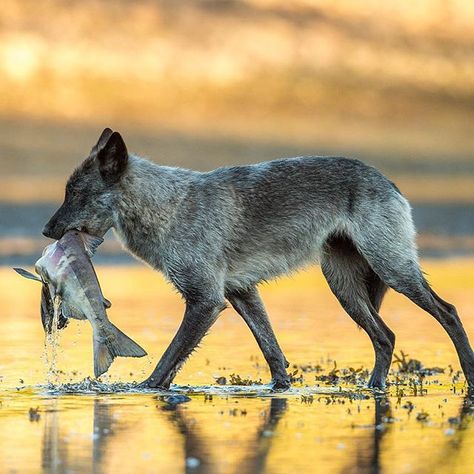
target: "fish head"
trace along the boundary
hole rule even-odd
[[[128,165],[128,152],[120,133],[105,129],[91,153],[72,174],[69,178],[66,185],[64,202],[61,206],[46,224],[43,230],[45,236],[58,240],[69,230],[75,229],[86,232],[89,234],[101,237],[112,227],[114,208],[120,196],[121,182]]]
[[[36,261],[35,265],[35,269],[36,273],[40,276],[43,283],[48,284],[56,280],[55,276],[56,276],[59,263],[64,256],[62,249],[58,242],[54,242],[54,243],[47,246],[44,249],[41,257]]]
[[[57,241],[45,248],[42,255],[35,264],[36,273],[40,276],[42,281],[48,288],[50,296],[53,302],[63,297],[67,282],[72,271],[71,264],[75,259],[74,255],[68,256],[65,251],[61,241]]]

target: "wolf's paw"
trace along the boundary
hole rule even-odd
[[[381,376],[380,375],[380,374],[374,371],[371,375],[371,376],[367,384],[367,387],[375,390],[381,391],[385,391],[386,389],[386,385],[385,378]]]
[[[271,385],[272,391],[284,391],[288,390],[291,386],[291,383],[289,378],[285,378],[283,379],[273,379]]]
[[[169,389],[169,387],[165,387],[159,380],[154,378],[155,377],[149,377],[149,378],[138,384],[137,387],[138,389],[149,390],[151,389],[156,390],[163,390],[165,391]]]

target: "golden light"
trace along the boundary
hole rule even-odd
[[[41,62],[41,54],[42,46],[36,37],[32,38],[25,36],[20,36],[9,40],[8,39],[3,42],[3,47],[0,47],[0,64],[7,76],[14,80],[23,81],[29,80],[39,69]]]

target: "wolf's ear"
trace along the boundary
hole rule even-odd
[[[97,153],[100,149],[104,147],[110,137],[113,133],[113,131],[109,128],[105,128],[101,134],[95,146],[92,148],[91,153]]]
[[[128,161],[128,154],[126,146],[121,136],[118,132],[113,132],[108,139],[103,147],[98,151],[97,156],[101,177],[108,184],[114,184],[119,180],[126,168]]]

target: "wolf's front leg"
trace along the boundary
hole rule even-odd
[[[241,315],[251,330],[259,345],[270,368],[272,376],[272,384],[274,390],[285,390],[289,388],[291,384],[289,375],[287,374],[286,369],[289,365],[279,345],[273,330],[262,301],[256,288],[249,289],[230,293],[226,295],[227,298],[236,311]]]
[[[153,388],[161,387],[167,389],[183,364],[216,320],[219,314],[225,307],[224,302],[213,302],[209,301],[191,302],[187,301],[184,318],[175,336],[163,355],[150,377],[142,383],[142,386]]]

